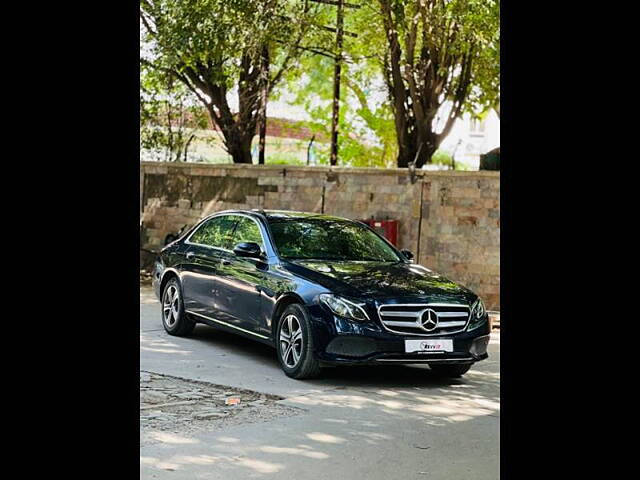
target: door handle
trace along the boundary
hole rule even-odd
[[[195,258],[195,253],[190,251],[186,253],[186,258],[187,260],[191,260]]]

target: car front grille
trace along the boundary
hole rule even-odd
[[[386,304],[378,306],[378,313],[383,326],[390,332],[407,335],[429,336],[450,334],[463,331],[467,325],[470,312],[469,306],[460,304],[430,303],[432,304]],[[437,317],[437,326],[431,330],[432,323],[427,322],[426,329],[420,325],[430,316],[433,321]]]

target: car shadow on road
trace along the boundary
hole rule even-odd
[[[341,366],[324,368],[319,378],[301,381],[309,385],[315,385],[325,387],[348,388],[439,388],[458,385],[463,386],[471,382],[478,383],[486,383],[489,388],[494,384],[499,383],[499,374],[486,367],[481,363],[473,367],[464,377],[457,379],[450,379],[439,377],[432,372],[427,365],[381,365]],[[204,325],[198,325],[192,334],[190,338],[206,342],[216,347],[247,358],[252,358],[264,364],[270,364],[279,369],[280,367],[275,349],[262,343]]]
[[[269,346],[254,340],[249,339],[236,334],[226,332],[210,326],[198,324],[190,336],[191,339],[196,339],[203,341],[223,350],[246,357],[251,357],[256,358],[267,363],[274,363],[272,364],[279,367],[275,349]]]

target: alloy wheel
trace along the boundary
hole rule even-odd
[[[280,329],[280,347],[282,360],[287,367],[294,368],[298,363],[302,354],[303,343],[302,328],[299,319],[294,315],[288,315],[283,321],[283,323]]]
[[[179,292],[177,287],[173,283],[165,291],[163,303],[163,319],[168,328],[172,328],[178,320],[179,310]]]

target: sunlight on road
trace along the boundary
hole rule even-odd
[[[325,443],[342,443],[347,441],[343,438],[332,435],[318,432],[313,432],[315,433],[310,433],[305,436],[315,441]]]
[[[199,441],[192,438],[188,438],[174,434],[166,432],[151,432],[150,436],[159,441],[163,443],[176,444],[190,444],[199,443]]]
[[[412,390],[404,389],[393,391],[382,389],[366,395],[328,392],[321,392],[289,398],[290,402],[308,407],[335,407],[341,409],[373,409],[371,415],[375,416],[381,412],[401,418],[420,420],[441,420],[452,423],[465,421],[482,416],[494,416],[500,409],[499,393],[492,391],[487,392],[488,389],[494,390],[499,384],[499,373],[473,370],[467,374],[469,379],[461,384],[455,384],[431,389],[417,388]]]
[[[263,452],[270,453],[284,453],[288,454],[299,455],[309,458],[321,459],[325,459],[330,456],[322,452],[312,451],[306,449],[300,448],[284,447],[266,446],[262,446],[259,450]]]
[[[275,473],[283,469],[284,465],[261,460],[254,459],[243,456],[229,457],[221,456],[199,455],[175,455],[167,460],[159,459],[155,457],[141,456],[140,459],[141,464],[151,466],[161,470],[173,471],[178,470],[184,466],[194,465],[207,466],[223,462],[230,464],[236,464],[258,473]]]
[[[181,349],[178,345],[162,338],[151,338],[143,334],[140,334],[140,350],[161,353],[169,354],[188,355],[192,353],[191,351]]]
[[[260,473],[275,473],[283,469],[284,469],[284,465],[248,458],[238,457],[233,459],[233,461],[243,466]]]

